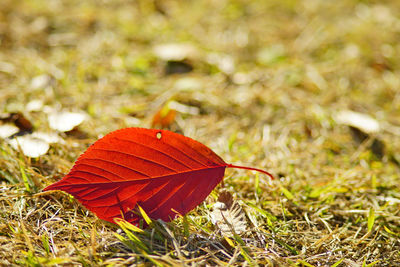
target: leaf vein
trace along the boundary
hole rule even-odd
[[[186,167],[190,169],[192,169],[191,166],[188,165],[176,158],[160,150],[150,146],[136,142],[132,140],[115,137],[114,138],[121,141],[123,141],[130,142],[137,145],[148,148],[164,155],[174,160],[180,164],[185,166]],[[186,157],[187,156],[188,158],[187,154],[184,153]],[[174,148],[171,146],[170,146],[170,147]]]
[[[145,176],[151,178],[151,175],[147,174],[131,168],[129,166],[123,165],[117,162],[114,162],[110,160],[98,158],[83,158],[85,159],[81,159],[80,162],[84,160],[100,161],[105,162],[111,164],[117,165],[118,166],[129,170],[137,173],[143,176]],[[79,164],[78,162],[77,164]]]
[[[167,166],[158,162],[154,161],[144,158],[140,157],[136,155],[125,152],[120,151],[116,150],[107,149],[103,148],[93,148],[93,150],[97,150],[102,151],[112,152],[121,154],[134,157],[148,162],[152,163],[170,170],[176,172],[174,173],[178,173],[178,171]]]
[[[208,166],[207,165],[200,161],[194,158],[188,154],[184,151],[176,149],[175,147],[170,145],[170,144],[164,142],[163,144],[169,147],[173,150],[180,152],[186,156],[188,158],[204,166]],[[147,148],[152,148],[161,153],[164,153],[161,150],[151,147],[145,144],[141,144],[144,146],[149,147]],[[127,141],[137,143],[133,141],[128,139],[124,139],[118,138],[118,139]],[[174,158],[167,154],[166,155],[172,158]],[[150,137],[147,135],[142,135],[148,137]]]

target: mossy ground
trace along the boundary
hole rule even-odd
[[[1,141],[0,172],[0,265],[98,265],[159,264],[214,265],[373,266],[400,266],[400,179],[399,175],[400,145],[400,1],[319,0],[305,1],[280,0],[262,1],[229,0],[217,1],[152,1],[2,0],[0,6],[0,106],[3,112],[23,112],[38,131],[49,131],[46,112],[25,110],[31,100],[41,100],[45,107],[87,112],[90,116],[79,128],[79,134],[62,135],[67,143],[52,145],[48,153],[36,159],[30,159]],[[65,194],[36,195],[41,189],[62,177],[81,153],[100,136],[119,128],[134,126],[150,127],[154,114],[171,99],[197,112],[180,112],[170,127],[207,145],[228,162],[263,168],[273,173],[278,178],[271,183],[262,175],[242,170],[227,170],[224,186],[243,207],[251,230],[241,235],[225,236],[211,223],[209,213],[222,187],[217,187],[204,203],[186,216],[169,223],[154,222],[153,226],[142,232],[123,224],[121,229],[101,221]],[[335,114],[346,108],[372,116],[382,125],[381,131],[359,143],[350,128],[335,121]],[[184,60],[169,63],[154,54],[154,47],[167,43],[184,43],[194,49]],[[379,154],[371,146],[374,137],[385,147]],[[189,72],[168,74],[179,69]]]

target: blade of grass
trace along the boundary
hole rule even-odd
[[[375,221],[375,212],[373,208],[370,208],[369,212],[367,226],[368,224],[367,228],[369,232],[372,231],[373,226]]]
[[[125,233],[130,241],[137,246],[135,247],[133,247],[136,252],[137,250],[136,247],[148,252],[149,250],[145,243],[132,232],[134,231],[130,231],[128,227],[129,227],[128,223],[126,222],[127,223],[122,223],[118,224]],[[118,238],[120,239],[121,236],[116,233],[114,233],[117,237]],[[124,237],[123,239],[125,239]]]
[[[142,207],[138,205],[138,208],[140,213],[147,224],[149,225],[153,222],[152,221],[146,213],[142,208]]]
[[[22,164],[20,163],[19,165],[21,174],[25,188],[28,193],[31,193],[31,190],[28,178],[24,170],[24,168]]]
[[[303,260],[299,260],[301,259],[297,260],[296,264],[297,262],[297,264],[301,264],[301,266],[314,267],[316,267],[314,265],[310,264]]]
[[[276,237],[273,237],[275,241],[281,245],[282,246],[289,250],[292,254],[297,255],[300,253],[294,248],[286,243],[282,240]]]
[[[50,252],[50,246],[48,236],[47,234],[43,234],[42,237],[42,244],[47,256],[49,256]]]
[[[338,266],[343,262],[344,258],[341,259],[332,265],[331,267],[337,267]]]
[[[377,260],[365,266],[367,267],[371,267],[375,265],[381,261],[382,260]]]
[[[131,231],[139,233],[145,233],[145,231],[132,224],[128,222],[123,219],[119,218],[115,218],[114,220],[120,227],[121,225],[123,226],[127,229],[129,229]]]

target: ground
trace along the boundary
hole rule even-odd
[[[1,139],[0,172],[0,265],[83,265],[212,265],[329,266],[400,266],[400,191],[399,187],[400,115],[400,5],[400,1],[347,0],[327,1],[321,0],[299,1],[288,0],[250,1],[240,0],[154,1],[2,0],[0,7],[0,106],[5,117],[11,112],[21,112],[33,125],[33,132],[54,132],[48,121],[49,114],[63,111],[84,112],[87,116],[84,122],[72,131],[58,131],[62,141],[52,144],[46,154],[33,159],[9,145],[9,140]],[[62,178],[85,149],[103,135],[118,128],[133,127],[164,127],[191,137],[207,145],[229,163],[266,169],[277,178],[271,182],[266,175],[244,170],[228,169],[224,180],[202,204],[185,216],[168,223],[154,221],[144,232],[122,222],[119,227],[100,220],[71,197],[61,192],[39,194],[44,187]],[[241,208],[240,215],[245,232],[224,231],[211,220],[219,194],[229,192]],[[366,115],[380,126],[373,131],[366,125],[354,125],[337,118],[339,113],[348,117],[348,110]],[[176,109],[168,120],[153,119],[161,108],[161,117]]]

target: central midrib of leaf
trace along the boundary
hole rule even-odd
[[[173,173],[159,176],[149,177],[144,178],[134,179],[119,181],[97,182],[93,182],[74,184],[69,184],[61,185],[58,187],[65,187],[86,186],[92,186],[110,184],[122,184],[126,183],[145,182],[151,180],[161,179],[164,178],[174,176],[178,176],[191,173],[205,170],[209,170],[221,168],[225,168],[229,165],[228,164],[224,165],[220,165],[214,166],[195,169],[191,169],[191,170]],[[81,178],[83,177],[76,176],[72,176],[71,174],[71,177],[76,177]]]

